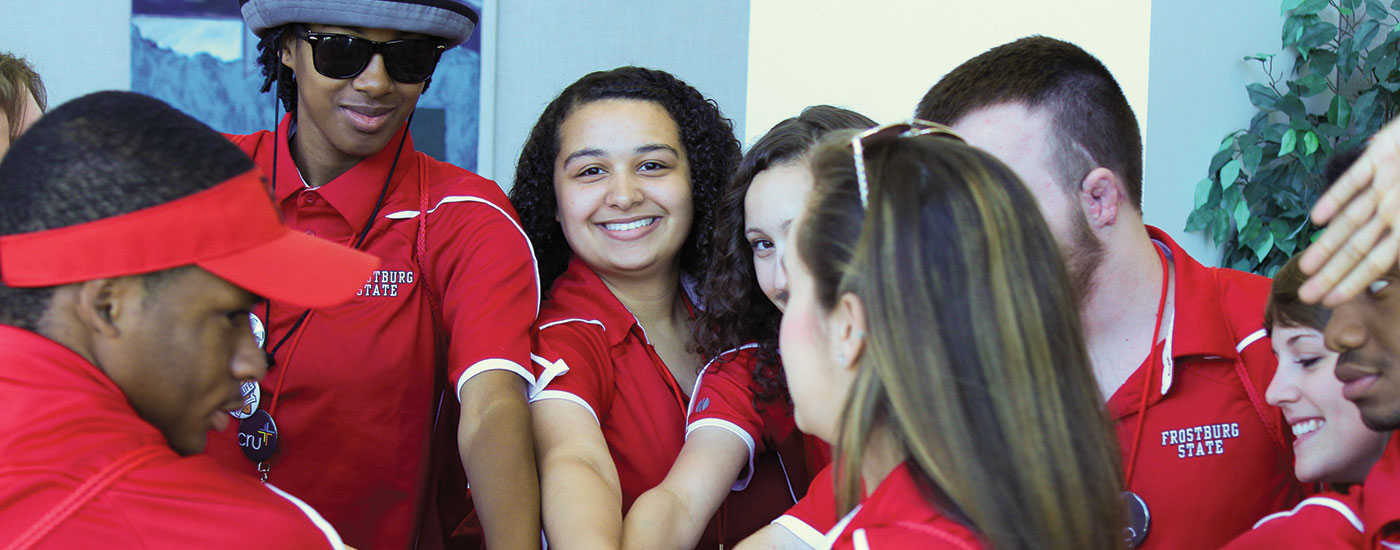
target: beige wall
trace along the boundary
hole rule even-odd
[[[775,124],[811,104],[830,103],[857,110],[882,123],[910,117],[921,96],[937,79],[966,59],[995,46],[1033,33],[1072,41],[1100,58],[1116,76],[1137,116],[1141,127],[1146,128],[1148,78],[1148,52],[1151,5],[1150,0],[1001,0],[978,2],[943,0],[751,0],[749,35],[747,118],[743,136],[746,147]]]

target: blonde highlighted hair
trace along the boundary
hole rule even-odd
[[[873,430],[886,430],[895,435],[927,499],[1000,550],[1040,548],[1108,549],[1122,547],[1126,514],[1122,511],[1118,452],[1089,363],[1074,293],[1055,243],[1032,198],[1011,170],[988,154],[945,136],[906,137],[864,147],[869,187],[869,211],[861,207],[850,143],[853,132],[838,132],[819,146],[814,158],[815,185],[796,243],[799,257],[812,273],[820,306],[829,312],[847,292],[858,296],[866,310],[867,334],[855,381],[845,404],[835,448],[837,501],[843,514],[859,500],[863,453]]]

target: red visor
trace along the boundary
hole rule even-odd
[[[322,307],[344,302],[363,286],[380,261],[377,257],[289,229],[280,221],[257,168],[193,195],[131,213],[82,224],[43,231],[0,237],[0,280],[10,287],[48,287],[91,280],[141,274],[194,264],[242,288],[272,300],[307,307]]]

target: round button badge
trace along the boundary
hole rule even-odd
[[[1130,549],[1139,548],[1148,536],[1150,525],[1150,512],[1144,500],[1138,495],[1130,491],[1125,491],[1120,495],[1127,510],[1129,522],[1128,526],[1124,528],[1124,539]]]
[[[266,330],[262,321],[258,318],[256,314],[249,313],[250,326],[254,337],[256,346],[263,349],[266,339]]]
[[[275,423],[266,410],[257,410],[248,417],[240,421],[239,426],[238,442],[244,454],[254,462],[263,462],[269,459],[276,450],[278,441],[278,433]]]
[[[243,400],[243,405],[240,409],[228,411],[234,418],[245,419],[249,417],[258,410],[260,401],[260,386],[256,379],[242,382],[240,389]]]

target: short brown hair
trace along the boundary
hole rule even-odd
[[[1030,109],[1044,109],[1051,115],[1056,134],[1052,137],[1060,183],[1074,189],[1086,174],[1098,165],[1110,169],[1123,180],[1130,201],[1141,211],[1142,193],[1142,143],[1138,123],[1119,86],[1108,70],[1098,59],[1074,44],[1043,36],[1032,36],[998,46],[963,63],[945,76],[927,92],[918,105],[915,117],[945,124],[952,124],[973,111],[989,106],[1006,103],[1021,103]]]
[[[8,53],[0,53],[0,110],[9,122],[10,140],[18,137],[19,125],[14,123],[22,117],[26,102],[22,91],[27,90],[34,98],[42,113],[47,107],[47,98],[46,89],[40,77],[28,62],[22,58]]]
[[[1271,334],[1274,326],[1291,326],[1311,328],[1320,332],[1324,331],[1331,316],[1331,310],[1319,305],[1306,303],[1299,299],[1298,288],[1308,279],[1299,266],[1300,253],[1294,256],[1275,274],[1271,287],[1270,295],[1264,314],[1264,328]]]

